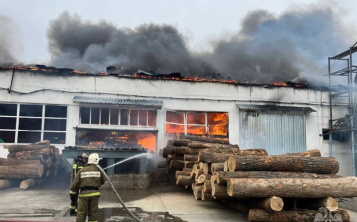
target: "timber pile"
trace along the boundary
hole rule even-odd
[[[20,188],[26,190],[38,186],[42,183],[45,182],[48,177],[57,175],[61,162],[61,156],[58,148],[49,144],[51,143],[48,140],[26,145],[19,144],[9,145],[4,145],[4,149],[8,149],[9,153],[6,160],[5,158],[0,161],[0,189],[4,189],[15,186],[19,186]]]
[[[336,197],[357,197],[357,178],[336,175],[339,169],[339,162],[334,157],[321,157],[320,150],[310,150],[305,152],[271,156],[263,149],[257,149],[239,150],[238,145],[232,145],[225,141],[219,141],[212,139],[189,136],[181,136],[176,139],[168,141],[168,145],[164,148],[162,154],[166,161],[168,170],[175,173],[177,185],[192,189],[195,200],[213,200],[248,214],[250,222],[269,221],[313,221],[314,216],[320,213],[321,208],[325,208],[341,216],[343,221],[350,221],[349,214],[345,211],[338,208]]]

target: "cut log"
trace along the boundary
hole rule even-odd
[[[201,191],[201,199],[205,201],[207,201],[214,200],[214,199],[211,194],[211,192],[204,192],[203,188]]]
[[[171,169],[180,170],[182,170],[184,167],[184,161],[180,160],[173,160],[171,161],[170,162],[169,168]]]
[[[203,167],[204,174],[212,174],[211,169],[211,164],[207,163],[205,163],[204,162]]]
[[[208,174],[203,174],[199,175],[199,176],[196,181],[197,184],[202,184],[207,180],[211,181],[210,180],[212,175]]]
[[[203,185],[203,190],[205,193],[209,193],[212,194],[212,191],[211,180],[206,180]]]
[[[211,187],[212,191],[212,196],[216,199],[218,200],[223,199],[229,199],[232,197],[228,195],[227,190],[227,186],[222,185],[214,184],[215,185]]]
[[[217,150],[226,149],[231,149],[233,151],[238,151],[239,149],[238,145],[232,145],[220,144],[210,143],[198,142],[194,141],[193,143],[189,143],[187,146],[190,148],[195,149],[213,149],[219,151]]]
[[[165,147],[165,148],[162,149],[162,157],[165,158],[166,158],[169,153],[171,153],[171,152],[170,148]]]
[[[173,154],[168,154],[166,158],[166,162],[168,163],[172,160],[184,160],[183,156],[181,156]]]
[[[197,169],[195,173],[195,178],[194,176],[195,180],[197,180],[199,176],[203,174],[203,170],[199,169]]]
[[[46,168],[47,169],[51,167],[52,163],[52,157],[48,157],[46,160],[45,158],[43,162],[44,168]]]
[[[196,200],[202,200],[202,193],[203,185],[196,185],[195,187],[194,185],[193,192],[194,196]]]
[[[316,210],[320,209],[321,207],[329,209],[330,211],[334,211],[338,210],[338,203],[334,198],[330,197],[325,197],[327,198],[315,198],[299,199],[295,199],[297,208],[305,209]]]
[[[242,156],[230,157],[228,160],[228,168],[230,172],[237,171],[284,171],[301,172],[305,172],[325,174],[336,174],[339,169],[339,164],[337,160],[333,157],[310,157],[290,156],[286,155],[276,156],[264,156],[252,155],[250,156]]]
[[[187,176],[179,175],[176,180],[176,185],[187,186],[191,186],[194,181],[190,176]]]
[[[9,153],[13,153],[25,151],[32,151],[44,149],[48,149],[50,147],[45,144],[37,144],[39,145],[34,144],[26,145],[15,144],[13,145],[4,145],[2,146],[6,149],[8,149]]]
[[[305,152],[293,153],[288,153],[283,155],[286,155],[297,156],[312,157],[321,157],[321,153],[320,150],[316,149],[312,149],[314,150],[303,151]]]
[[[41,164],[41,161],[39,160],[27,160],[11,159],[6,159],[2,164],[2,166],[5,166],[20,165],[37,164]]]
[[[199,162],[198,164],[198,168],[203,170],[204,164],[203,162]]]
[[[262,199],[252,199],[248,200],[249,204],[250,207],[251,205],[251,208],[255,208],[262,209],[269,211],[269,212],[280,211],[282,210],[284,206],[284,202],[282,198],[274,196],[271,197]]]
[[[28,165],[24,165],[4,166],[0,166],[0,178],[15,178],[13,179],[22,178],[40,178],[44,172],[44,168],[42,164],[26,164]]]
[[[25,179],[27,180],[23,180],[20,184],[20,188],[24,190],[25,190],[35,187],[39,185],[39,179]]]
[[[212,186],[213,188],[216,183],[216,177],[217,176],[213,175],[211,177],[211,188],[212,190]]]
[[[204,137],[188,135],[180,135],[179,138],[182,139],[188,139],[188,140],[204,142],[209,143],[210,143],[227,144],[229,144],[229,141],[227,140],[216,139]]]
[[[158,161],[157,164],[157,168],[166,168],[167,166],[167,162],[165,161]]]
[[[246,179],[229,179],[227,183],[227,190],[229,195],[235,197],[239,198],[262,197],[276,196],[289,198],[321,198],[330,196],[331,197],[357,197],[357,177],[342,177],[340,178],[328,178],[322,179],[300,178],[285,178],[263,179],[252,178]]]
[[[269,212],[265,210],[257,209],[250,209],[248,217],[250,222],[278,222],[276,221],[283,222],[308,222],[317,221],[315,218],[321,219],[319,221],[337,221],[350,222],[350,217],[347,211],[343,210],[339,210],[335,212],[333,212],[328,215],[327,216],[328,212],[316,211],[311,210],[297,211],[287,211],[273,212]],[[323,217],[326,215],[326,218]]]
[[[5,160],[6,162],[6,159],[4,158],[0,158],[0,165],[2,165]]]
[[[196,164],[199,162],[192,161],[184,161],[184,167],[187,168],[191,168],[195,165],[193,164]]]
[[[224,205],[240,212],[246,214],[248,214],[250,209],[251,209],[246,202],[243,202],[235,200],[231,200],[227,199],[228,200],[221,200],[220,202]]]
[[[199,160],[200,162],[211,163],[222,163],[227,160],[228,160],[229,157],[233,157],[240,156],[250,155],[267,156],[267,152],[263,149],[249,149],[245,150],[240,150],[234,153],[235,154],[229,153],[218,153],[206,151],[203,151],[199,152]]]
[[[176,179],[179,175],[187,176],[190,176],[191,174],[191,172],[187,171],[176,171],[175,174]]]
[[[0,179],[0,190],[9,188],[13,186],[14,184],[15,183],[11,180],[5,179]]]
[[[219,171],[223,171],[224,169],[224,163],[212,163],[211,166],[211,173],[214,174],[215,174]]]
[[[236,171],[232,172],[228,171],[220,171],[215,174],[217,178],[216,180],[217,184],[224,185],[226,185],[228,180],[232,178],[321,178],[340,178],[342,177],[338,175],[328,174],[317,174],[313,173],[295,172],[290,172],[268,171]]]
[[[176,146],[188,146],[188,144],[193,142],[192,140],[184,139],[176,139],[174,140],[173,141],[173,145]]]
[[[228,160],[224,162],[224,171],[229,171],[228,166]]]
[[[193,161],[198,162],[198,155],[194,155],[186,154],[184,156],[184,161]]]

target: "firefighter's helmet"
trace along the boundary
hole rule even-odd
[[[93,164],[98,165],[99,161],[100,159],[101,161],[102,157],[101,159],[97,153],[93,153],[89,155],[88,160],[88,164]]]
[[[80,161],[85,164],[88,162],[88,155],[85,153],[80,154],[77,158],[79,162]]]

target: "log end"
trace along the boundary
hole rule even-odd
[[[338,203],[334,198],[330,197],[329,197],[324,201],[326,201],[325,205],[327,209],[329,209],[331,211],[335,211],[339,209]]]
[[[227,161],[227,167],[229,171],[234,172],[236,168],[236,161],[234,157],[229,157]]]
[[[233,196],[233,183],[230,178],[228,181],[227,179],[227,192],[229,196]],[[212,188],[213,190],[213,187]]]
[[[281,211],[283,209],[284,205],[283,199],[279,197],[273,196],[272,198],[271,196],[270,206],[271,210],[276,211]]]

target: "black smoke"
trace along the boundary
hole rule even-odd
[[[187,47],[181,34],[174,27],[166,25],[155,25],[153,24],[143,25],[133,30],[129,29],[118,29],[108,23],[103,21],[97,24],[82,21],[78,16],[69,14],[65,12],[57,19],[51,22],[48,34],[50,42],[50,49],[52,53],[52,65],[57,66],[64,66],[91,72],[95,71],[103,72],[107,66],[120,66],[126,68],[122,72],[133,73],[139,69],[161,73],[180,72],[189,75],[201,75],[213,73],[209,64],[202,61],[191,54]]]
[[[17,61],[13,55],[12,49],[15,43],[13,38],[15,33],[14,32],[13,24],[12,24],[11,20],[6,17],[0,15],[0,63],[0,67],[5,66],[11,66],[18,62]]]

